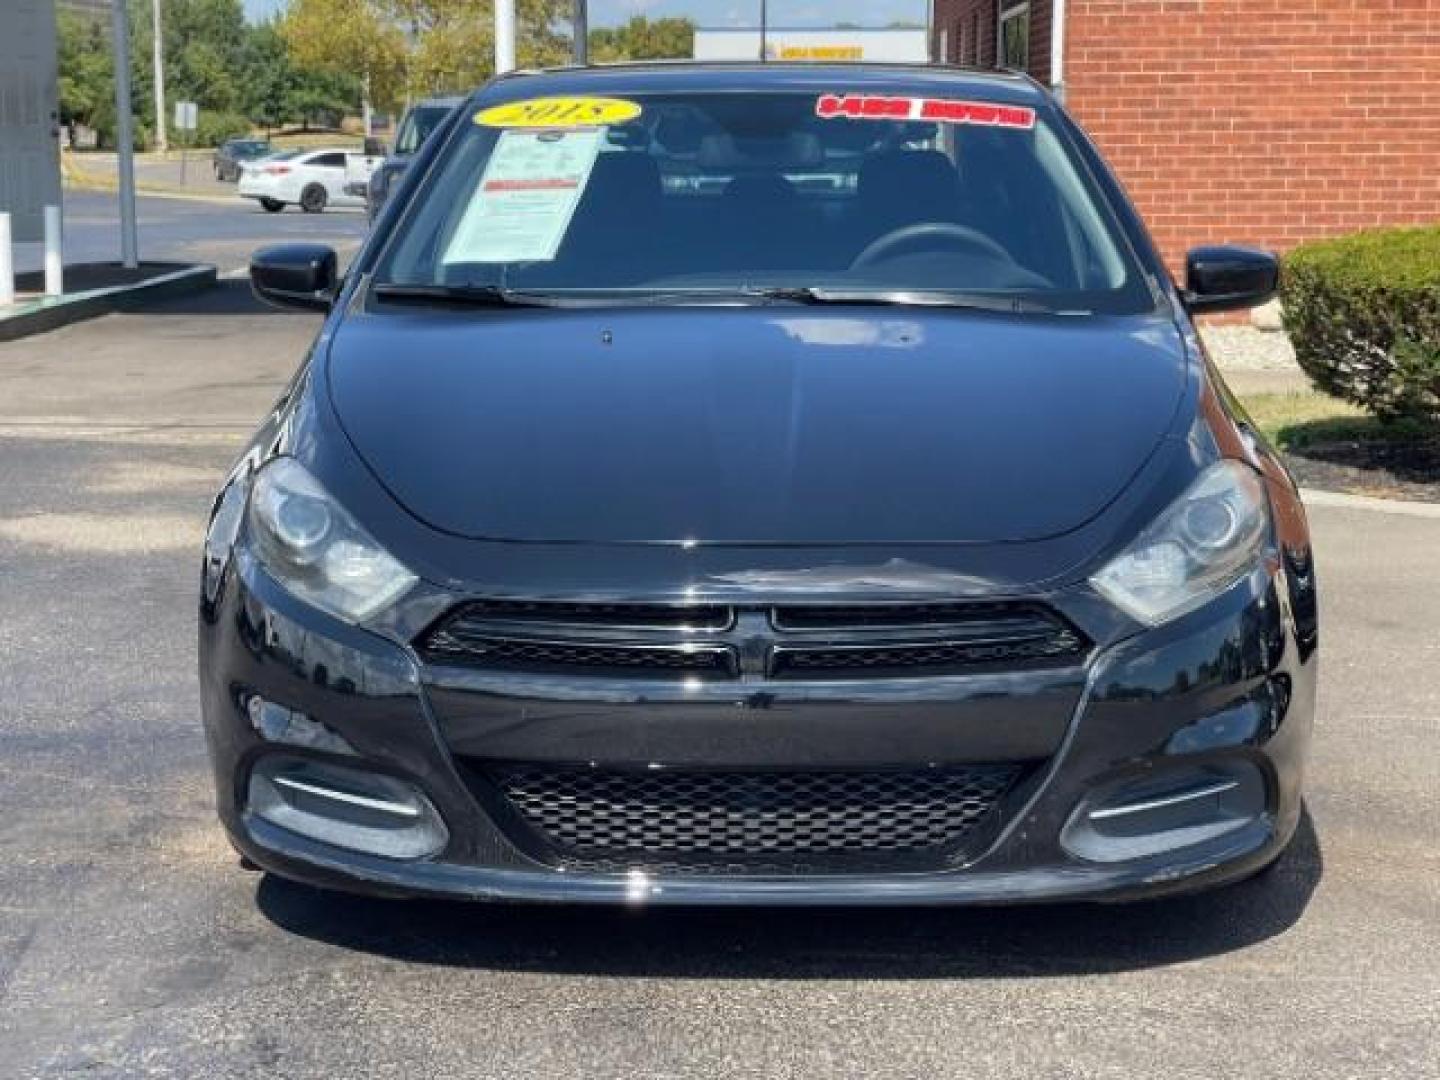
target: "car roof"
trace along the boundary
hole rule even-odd
[[[512,72],[489,83],[475,95],[486,102],[501,102],[543,95],[755,92],[872,93],[913,96],[963,96],[996,103],[1042,105],[1050,101],[1048,93],[1028,75],[927,64],[727,62],[663,61]]]

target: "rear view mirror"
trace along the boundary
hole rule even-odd
[[[1275,293],[1279,285],[1280,269],[1278,259],[1271,253],[1252,248],[1237,246],[1212,246],[1193,249],[1187,256],[1184,300],[1190,311],[1195,314],[1250,308],[1268,301]]]
[[[250,264],[250,276],[253,290],[259,298],[277,307],[324,311],[332,306],[338,281],[338,261],[335,251],[328,246],[313,244],[285,244],[261,249],[253,255]]]

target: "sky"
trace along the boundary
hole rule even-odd
[[[922,23],[928,10],[926,0],[769,0],[769,18],[771,25],[792,27],[829,26],[839,22],[851,22],[863,25],[885,25],[899,18]],[[758,24],[759,0],[590,0],[590,18],[593,26],[612,25],[638,14],[655,18],[669,16],[688,16],[703,26],[745,26]],[[252,19],[263,18],[283,8],[286,0],[244,0],[247,12]]]

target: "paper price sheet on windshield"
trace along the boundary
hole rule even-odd
[[[444,254],[443,263],[501,263],[554,260],[593,171],[605,134],[605,128],[575,129],[507,129],[501,133],[469,206]]]

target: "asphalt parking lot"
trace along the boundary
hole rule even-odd
[[[0,1077],[341,1077],[378,1076],[685,1077],[1398,1077],[1440,1077],[1440,567],[1440,517],[1325,506],[1313,509],[1324,591],[1323,683],[1305,824],[1276,873],[1215,894],[1136,906],[864,912],[604,911],[357,900],[241,871],[214,822],[194,682],[194,595],[203,518],[216,481],[309,342],[316,319],[263,311],[235,284],[140,314],[115,315],[0,348]]]
[[[140,249],[145,259],[214,263],[222,276],[243,270],[253,249],[261,245],[303,241],[330,244],[344,255],[353,253],[364,234],[367,222],[363,210],[343,208],[309,216],[292,207],[279,214],[268,214],[257,205],[234,194],[234,184],[226,184],[221,194],[202,198],[174,198],[145,195],[137,198],[137,227]],[[119,260],[119,234],[116,196],[110,193],[67,190],[64,197],[64,235],[66,264]],[[36,271],[43,266],[42,244],[32,243],[16,245],[16,271]]]

